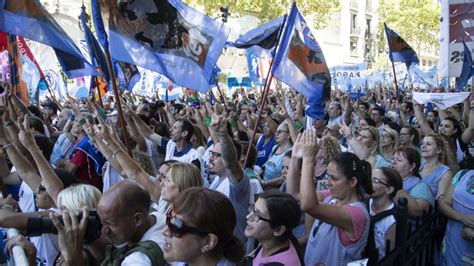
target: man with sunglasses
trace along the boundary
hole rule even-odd
[[[250,182],[240,165],[235,147],[227,130],[227,123],[228,119],[223,116],[213,115],[211,125],[218,135],[218,143],[215,144],[213,149],[210,153],[209,162],[209,170],[212,175],[216,175],[216,177],[210,186],[210,189],[218,191],[222,193],[228,197],[232,203],[236,212],[237,220],[237,224],[233,233],[244,243],[246,243],[246,238],[244,233],[246,225],[246,216],[248,212],[251,190]]]

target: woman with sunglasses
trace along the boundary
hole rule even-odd
[[[292,149],[292,143],[290,131],[288,123],[284,123],[279,125],[275,133],[276,144],[273,148],[271,152],[270,156],[263,166],[264,169],[262,187],[273,187],[275,188],[280,187],[284,180],[280,178],[282,170],[282,166],[285,153]]]
[[[386,162],[391,162],[391,161],[393,157],[393,153],[395,149],[398,145],[398,135],[397,131],[385,125],[381,131],[379,131],[380,137],[380,141],[379,146],[380,154]]]
[[[402,180],[398,172],[388,167],[381,167],[372,171],[372,182],[373,192],[369,201],[369,211],[371,216],[374,216],[381,212],[389,210],[395,207],[393,200],[397,193],[403,186]],[[390,215],[382,219],[375,223],[373,234],[375,245],[379,253],[379,260],[385,256],[387,249],[386,244],[389,239],[390,243],[389,251],[395,247],[396,225],[394,216]]]
[[[258,199],[255,204],[250,206],[245,233],[247,237],[257,240],[260,244],[244,261],[244,265],[266,265],[272,263],[279,263],[285,265],[302,265],[303,261],[298,243],[292,231],[299,223],[301,212],[297,201],[291,195],[275,190],[269,190],[258,195]]]
[[[370,221],[364,200],[367,195],[372,193],[371,174],[371,168],[369,163],[360,159],[354,154],[346,152],[340,153],[329,163],[327,173],[329,177],[327,182],[328,190],[315,192],[314,179],[313,180],[315,159],[318,149],[315,131],[310,129],[299,136],[294,148],[294,153],[302,157],[302,168],[300,186],[300,205],[302,210],[315,219],[312,227],[309,232],[304,261],[306,265],[315,265],[319,264],[330,265],[344,265],[350,262],[361,258],[361,254],[367,242]]]
[[[180,262],[175,265],[213,265],[224,266],[238,264],[242,260],[244,253],[242,243],[233,233],[236,222],[236,214],[232,204],[228,198],[222,193],[204,188],[191,188],[186,190],[177,197],[172,207],[167,214],[165,234],[164,257],[168,262]]]

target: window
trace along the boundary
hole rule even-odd
[[[350,42],[350,50],[351,56],[357,56],[357,39],[352,39]]]
[[[357,28],[357,15],[355,14],[351,14],[351,29],[354,30]]]
[[[367,31],[366,30],[367,37],[369,37],[370,39],[371,33],[371,19],[367,19],[366,21]]]

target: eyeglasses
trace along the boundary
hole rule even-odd
[[[381,180],[381,179],[376,177],[372,177],[372,181],[373,183],[385,185],[385,186],[389,187],[392,186],[382,181]]]
[[[166,225],[168,226],[171,236],[178,238],[181,238],[184,234],[188,234],[189,233],[198,235],[203,236],[207,235],[209,233],[194,227],[188,226],[184,224],[183,220],[177,217],[172,215],[172,211],[171,209],[167,212]]]
[[[221,155],[223,154],[212,151],[210,151],[209,153],[210,157],[212,157],[219,158],[223,156]]]
[[[249,220],[253,222],[257,222],[261,220],[271,223],[272,223],[272,221],[268,219],[262,217],[258,215],[256,211],[254,203],[253,205],[252,203],[249,207],[248,211],[250,216],[249,219]]]
[[[391,138],[393,137],[389,134],[381,134],[381,138]]]

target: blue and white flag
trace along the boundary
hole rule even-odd
[[[41,4],[38,0],[18,0],[12,1],[4,0],[0,0],[0,31],[15,35],[21,36],[44,44],[53,47],[60,63],[66,75],[71,78],[88,75],[100,75],[95,69],[81,53],[78,48],[67,34]]]
[[[222,23],[211,19],[186,5],[179,0],[160,1],[140,0],[130,1],[98,0],[98,5],[92,5],[94,17],[101,13],[96,9],[100,7],[103,20],[109,24],[104,28],[108,29],[108,39],[111,56],[117,61],[127,62],[163,74],[177,84],[206,93],[210,85],[213,70],[229,35],[229,29]]]
[[[282,17],[277,18],[258,27],[253,29],[242,35],[234,42],[229,42],[228,45],[238,48],[251,50],[251,53],[255,54],[258,58],[269,58],[273,57],[274,49],[278,43],[278,39],[280,32],[285,20],[285,16],[280,16]]]
[[[412,63],[420,63],[416,53],[407,42],[400,37],[396,32],[391,29],[387,27],[386,23],[384,23],[385,33],[386,33],[387,41],[389,49],[389,57],[392,62],[404,62],[408,69]]]
[[[312,34],[304,19],[298,10],[294,2],[288,16],[278,49],[275,56],[272,71],[275,78],[285,83],[295,90],[308,97],[308,102],[309,108],[313,108],[312,115],[316,119],[321,119],[324,115],[324,100],[330,98],[331,77],[321,48]]]
[[[474,75],[474,70],[471,51],[470,51],[463,39],[464,52],[463,63],[461,72],[460,76],[456,79],[456,90],[459,91],[463,89],[466,85],[471,77]]]

